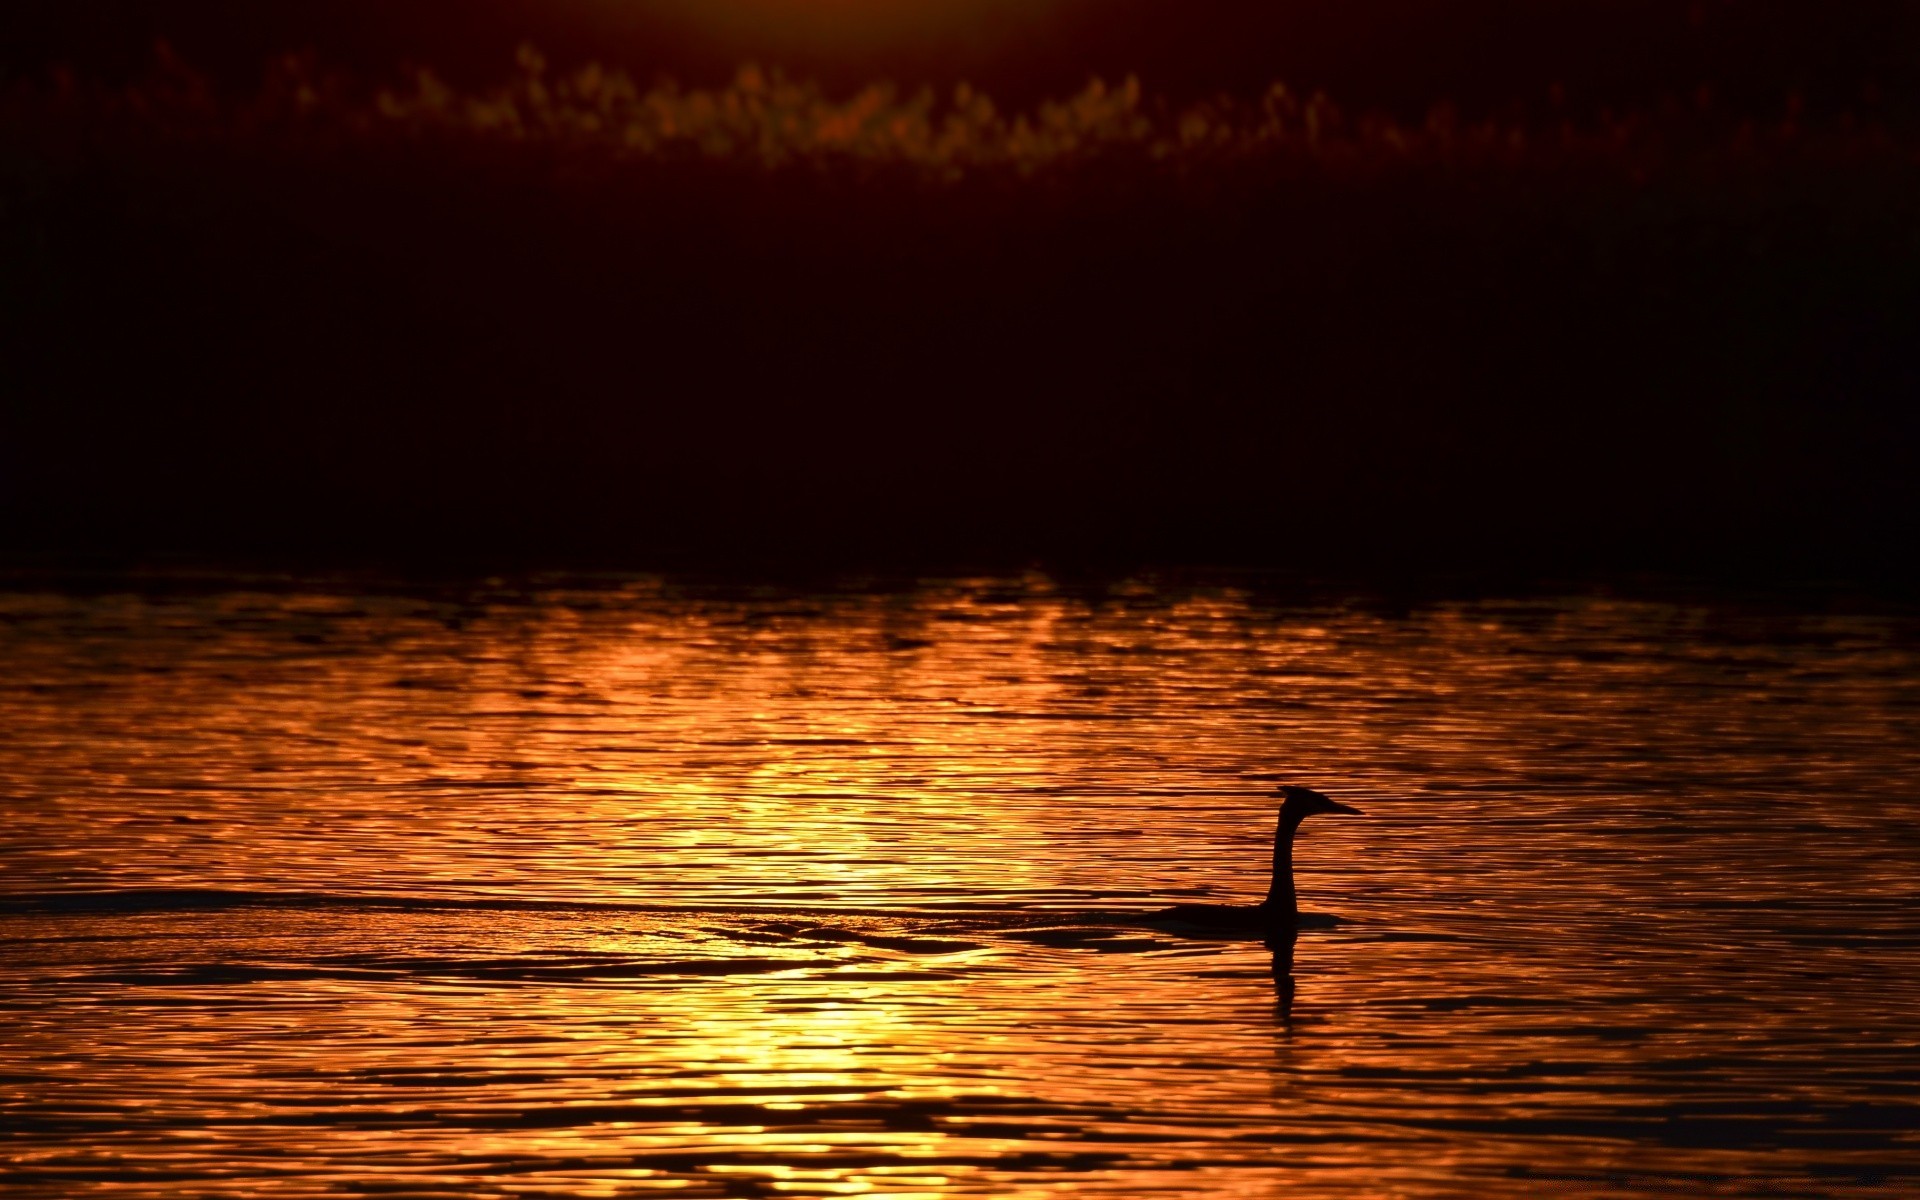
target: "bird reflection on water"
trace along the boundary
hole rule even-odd
[[[1265,943],[1272,956],[1271,968],[1275,992],[1275,1004],[1276,1014],[1283,1029],[1291,1030],[1296,989],[1296,983],[1293,975],[1297,930],[1277,930],[1268,936]]]

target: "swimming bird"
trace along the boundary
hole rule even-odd
[[[1285,798],[1279,812],[1273,851],[1273,875],[1266,901],[1256,906],[1202,904],[1181,904],[1149,915],[1149,922],[1156,925],[1209,930],[1254,932],[1293,931],[1302,925],[1294,882],[1292,855],[1294,836],[1307,817],[1324,814],[1361,815],[1360,810],[1335,801],[1320,792],[1304,787],[1282,786],[1273,795]],[[1309,918],[1308,924],[1331,923],[1325,918]]]

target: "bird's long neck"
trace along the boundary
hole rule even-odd
[[[1303,818],[1298,813],[1290,813],[1283,808],[1278,820],[1273,850],[1273,873],[1268,895],[1263,905],[1274,918],[1284,917],[1289,926],[1297,921],[1298,909],[1294,880],[1292,853],[1294,838]]]

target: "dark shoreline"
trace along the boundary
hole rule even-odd
[[[1087,604],[1149,605],[1228,592],[1263,610],[1344,609],[1397,618],[1433,606],[1496,602],[1518,606],[1576,600],[1676,606],[1786,620],[1816,614],[1910,618],[1920,613],[1920,576],[1883,576],[1590,570],[1530,575],[1513,569],[1424,571],[1376,565],[1369,570],[1340,571],[1294,566],[1251,567],[1168,563],[904,563],[771,560],[612,566],[501,561],[352,563],[281,560],[71,559],[0,562],[0,595],[137,596],[153,601],[236,594],[411,598],[459,620],[497,605],[516,606],[538,601],[591,609],[636,591],[662,598],[727,603],[785,597],[803,605],[909,595],[955,587],[1005,599],[1047,594]]]
[[[1909,216],[1920,204],[1920,153],[1901,131],[1840,121],[1762,124],[1722,110],[1654,114],[1591,130],[1499,126],[1379,125],[1291,110],[1271,145],[1249,132],[1169,152],[1099,132],[1137,118],[1094,105],[1086,136],[1039,167],[922,164],[911,148],[807,149],[779,164],[670,146],[636,155],[566,130],[505,138],[457,118],[373,123],[349,102],[296,119],[218,99],[177,70],[131,91],[20,102],[8,111],[0,342],[16,382],[0,413],[0,555],[11,561],[175,561],[609,567],[1213,564],[1369,574],[1824,576],[1910,579],[1920,513],[1920,263]],[[1184,121],[1143,101],[1144,121]]]

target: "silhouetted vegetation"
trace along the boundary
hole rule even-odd
[[[311,51],[364,77],[381,77],[408,64],[429,64],[468,89],[494,80],[519,43],[533,42],[567,68],[594,59],[648,81],[661,73],[710,86],[725,82],[742,60],[776,61],[845,95],[874,78],[927,81],[944,93],[963,80],[1020,108],[1077,87],[1090,75],[1139,75],[1150,92],[1184,102],[1225,92],[1245,99],[1280,78],[1306,93],[1323,90],[1352,106],[1417,120],[1435,100],[1448,99],[1474,119],[1545,99],[1556,84],[1577,114],[1654,107],[1706,85],[1739,109],[1776,112],[1792,92],[1821,114],[1868,105],[1912,113],[1920,79],[1920,4],[1913,0],[1284,0],[915,0],[817,4],[771,0],[273,0],[12,0],[0,8],[0,76],[66,63],[86,75],[117,80],[142,70],[155,38],[166,38],[225,86],[245,90],[259,81],[261,62],[286,51]]]
[[[601,67],[556,71],[528,50],[507,85],[460,89],[424,71],[384,88],[286,58],[258,91],[239,97],[167,58],[140,80],[113,87],[58,74],[12,88],[4,106],[6,355],[15,365],[4,465],[13,545],[346,555],[431,553],[612,559],[827,553],[893,558],[1131,555],[1272,561],[1758,562],[1872,562],[1914,531],[1920,142],[1901,127],[1829,113],[1730,111],[1710,93],[1613,116],[1541,106],[1503,118],[1361,116],[1286,89],[1186,104],[1154,99],[1132,80],[1012,112],[973,89],[828,91],[756,68],[715,89],[647,85]]]

